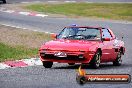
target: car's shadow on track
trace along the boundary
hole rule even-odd
[[[132,64],[123,64],[120,66],[113,66],[113,64],[101,64],[99,68],[100,69],[118,69],[129,68],[130,67],[131,69],[132,65]],[[67,65],[59,67],[53,67],[53,69],[77,69],[81,66],[82,69],[95,69],[93,68],[89,65],[85,65],[77,64],[75,65]]]

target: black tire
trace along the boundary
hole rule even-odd
[[[47,61],[43,61],[43,66],[46,68],[51,68],[53,64],[53,62]]]
[[[3,3],[6,4],[6,0],[3,0]]]
[[[75,63],[67,63],[70,65],[75,65]]]
[[[99,68],[101,60],[101,55],[99,51],[97,51],[90,63],[90,65],[93,66],[91,67],[95,69]]]
[[[113,60],[113,65],[116,66],[120,66],[122,63],[122,59],[121,58],[122,54],[121,51],[119,51],[116,59],[115,60],[114,62]]]

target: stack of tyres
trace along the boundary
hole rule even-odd
[[[1,1],[5,4],[6,2],[6,0],[0,0]]]

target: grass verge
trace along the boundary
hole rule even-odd
[[[123,20],[127,20],[132,21],[132,4],[130,3],[131,4],[126,3],[122,4],[124,3],[68,3],[66,4],[34,4],[26,6],[24,8],[32,10],[41,12],[45,12],[59,14],[63,14],[69,16],[76,16],[93,17],[104,18],[108,19]]]
[[[0,62],[10,60],[14,60],[28,58],[36,55],[36,57],[38,53],[38,49],[36,48],[33,49],[24,47],[22,46],[14,46],[16,47],[8,45],[1,43],[0,44]]]
[[[50,35],[42,32],[36,32],[29,30],[25,30],[17,28],[4,26],[2,25],[0,25],[0,62],[12,60],[24,59],[25,58],[38,57],[38,50],[39,48],[42,44],[43,43],[50,40]]]

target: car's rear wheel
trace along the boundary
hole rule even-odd
[[[96,69],[99,68],[101,60],[101,55],[99,51],[97,51],[90,63],[90,65],[93,66],[91,67]]]
[[[75,65],[75,63],[67,63],[70,65]]]
[[[47,61],[43,61],[43,66],[46,68],[51,68],[53,64],[53,62]]]
[[[117,57],[113,63],[114,66],[120,66],[122,63],[122,59],[121,58],[122,54],[121,51],[119,51]]]

